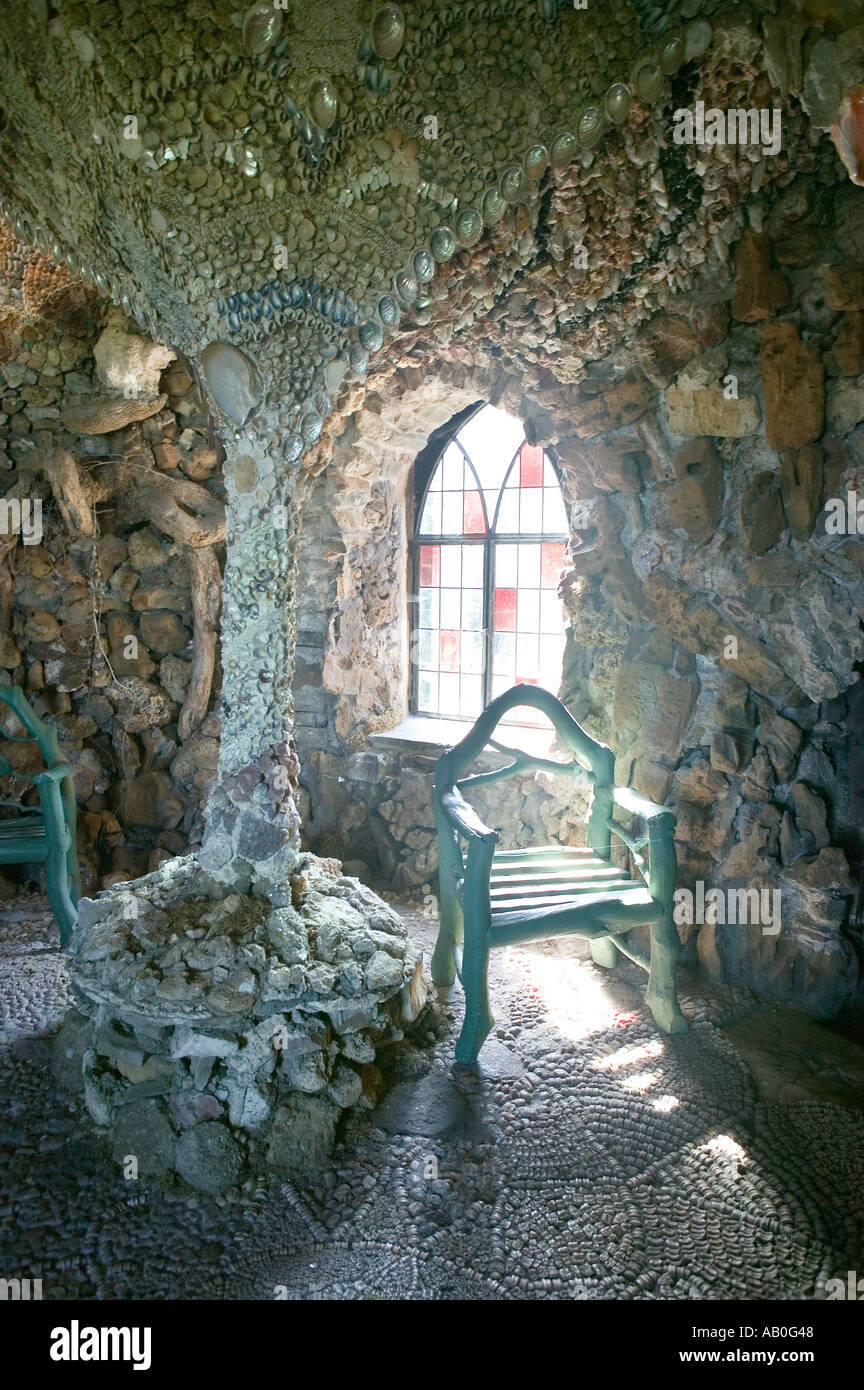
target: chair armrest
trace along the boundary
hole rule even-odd
[[[635,792],[631,788],[615,786],[613,790],[614,801],[628,812],[640,816],[648,823],[662,816],[667,817],[669,824],[673,826],[677,823],[674,813],[668,808],[653,802]]]
[[[452,827],[468,840],[496,843],[500,840],[500,832],[484,825],[474,809],[466,802],[457,789],[451,787],[440,794],[440,802],[443,813]]]
[[[30,780],[35,784],[45,783],[52,781],[59,783],[67,777],[74,775],[74,769],[69,763],[57,763],[37,774],[32,776]]]

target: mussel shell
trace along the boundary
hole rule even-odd
[[[405,20],[401,9],[396,4],[385,4],[378,9],[373,17],[370,29],[370,40],[376,54],[382,59],[389,60],[396,58],[402,47],[405,31]]]

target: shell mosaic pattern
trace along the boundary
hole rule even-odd
[[[777,47],[790,54],[800,28],[739,7],[679,5],[575,8],[558,2],[375,5],[369,0],[338,0],[312,23],[296,8],[257,3],[244,10],[197,0],[178,11],[166,0],[154,10],[130,0],[109,21],[95,4],[62,5],[53,19],[21,0],[0,47],[4,75],[7,164],[0,176],[0,208],[19,237],[35,240],[117,302],[154,336],[198,359],[207,343],[230,338],[253,354],[269,390],[259,420],[271,434],[276,403],[291,414],[284,462],[296,464],[311,443],[297,425],[329,374],[343,399],[382,349],[399,353],[401,334],[438,320],[449,293],[491,236],[496,293],[504,293],[532,256],[569,260],[578,244],[565,223],[585,216],[588,184],[616,168],[622,181],[617,202],[642,216],[645,237],[673,255],[684,212],[658,162],[668,138],[671,83],[706,81],[718,67],[727,85],[743,67],[778,75]],[[621,288],[621,263],[605,228],[591,256],[604,286],[585,300],[588,313]],[[627,166],[651,166],[648,218]],[[294,275],[275,281],[263,278],[274,258]],[[34,167],[44,182],[39,214],[32,200]],[[561,299],[572,299],[572,283],[561,283]]]
[[[6,208],[18,235],[31,234],[103,292],[111,293],[140,324],[195,356],[226,327],[245,341],[292,335],[293,322],[272,321],[284,307],[310,308],[306,286],[326,283],[330,293],[313,292],[313,305],[348,332],[296,344],[312,371],[320,371],[334,345],[348,372],[363,373],[365,352],[379,352],[406,311],[424,313],[431,302],[420,282],[478,240],[505,212],[535,204],[550,161],[559,169],[595,148],[604,128],[625,119],[632,92],[653,103],[686,55],[705,52],[705,21],[682,22],[680,35],[659,39],[649,64],[636,14],[615,19],[531,2],[518,5],[334,6],[331,21],[307,46],[304,69],[295,62],[301,19],[292,12],[256,3],[243,16],[222,6],[163,7],[164,25],[141,36],[133,4],[104,28],[95,9],[81,4],[47,24],[28,6],[6,55],[10,81],[8,115],[33,149],[52,158],[55,214],[50,227],[35,226],[18,209]],[[267,258],[268,247],[282,247],[297,275],[287,289],[249,285],[249,262]],[[118,245],[131,230],[151,263],[132,276],[118,265]],[[493,114],[487,127],[467,105],[476,89],[501,98],[489,107],[513,112],[507,124]],[[65,129],[34,99],[32,75],[39,71],[56,94]],[[578,65],[562,80],[556,55],[562,41],[593,55],[590,68]],[[96,182],[117,198],[114,228],[93,216]],[[453,108],[435,117],[436,139],[422,135],[426,112],[441,107],[443,76]],[[357,34],[356,70],[335,70],[351,34]],[[529,71],[531,92],[520,136],[518,88]],[[375,233],[374,254],[357,254],[364,219]],[[131,71],[132,111],[119,111],[116,91],[127,91]],[[280,395],[301,385],[289,373],[273,385]],[[436,208],[442,183],[448,218]],[[495,32],[490,45],[479,38],[484,25]],[[64,177],[81,164],[73,191]],[[266,349],[268,374],[282,375]],[[11,169],[7,191],[15,195],[17,178]]]

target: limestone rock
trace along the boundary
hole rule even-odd
[[[848,311],[864,309],[864,271],[854,265],[826,265],[821,268],[825,284],[825,303],[831,309]]]
[[[824,370],[818,353],[800,339],[796,325],[790,320],[761,325],[760,368],[765,406],[765,431],[768,442],[777,450],[800,449],[818,439],[824,427],[825,413]]]
[[[678,769],[674,778],[676,793],[682,799],[702,805],[712,805],[727,792],[729,784],[727,778],[720,772],[712,767],[704,757],[696,757],[690,765]]]
[[[758,735],[765,748],[773,768],[781,781],[786,781],[794,771],[803,739],[803,731],[792,721],[785,718],[766,705],[762,711]]]
[[[844,312],[839,325],[833,347],[834,357],[842,376],[857,376],[864,372],[864,312]]]
[[[673,525],[686,531],[691,540],[699,543],[707,539],[713,534],[721,513],[723,483],[721,462],[710,440],[702,437],[682,446],[675,453],[673,462],[678,481],[664,485],[663,494]]]
[[[789,300],[789,288],[784,276],[773,268],[771,262],[771,243],[767,234],[756,232],[752,227],[746,226],[737,247],[736,259],[737,281],[731,308],[732,316],[741,322],[750,323],[773,317]]]
[[[776,475],[766,471],[757,475],[743,492],[739,511],[739,530],[744,548],[751,554],[762,555],[778,542],[784,526],[784,517]]]
[[[843,380],[832,384],[828,400],[828,425],[832,432],[840,436],[848,434],[864,420],[864,377],[853,380]]]
[[[177,614],[168,611],[162,612],[146,611],[142,613],[140,624],[141,637],[149,650],[161,656],[180,651],[188,645],[190,638],[189,633]]]
[[[803,539],[810,535],[822,505],[824,482],[824,459],[820,444],[810,444],[797,451],[789,450],[782,454],[780,479],[781,493],[786,520],[793,534]]]
[[[572,426],[572,431],[562,427],[562,435],[571,432],[582,437],[590,437],[634,423],[648,410],[655,396],[655,388],[636,367],[627,370],[623,375],[600,394],[589,397],[582,388],[567,393],[561,407],[563,422]]]
[[[701,352],[702,344],[694,329],[686,319],[673,315],[657,314],[637,334],[640,347],[640,362],[647,378],[659,387],[666,387],[676,374]]]
[[[584,440],[578,435],[567,435],[558,440],[557,448],[563,471],[576,479],[583,488],[596,488],[606,491],[640,492],[643,482],[640,461],[645,458],[640,441],[614,438],[610,441],[600,439]]]
[[[742,795],[749,801],[769,802],[773,800],[776,778],[767,754],[764,748],[759,748],[745,771],[741,787]]]
[[[104,386],[110,390],[136,398],[151,398],[159,395],[159,382],[162,371],[176,357],[173,351],[142,336],[126,331],[124,316],[117,310],[111,310],[104,328],[93,349],[98,378]]]
[[[21,652],[13,637],[7,632],[0,632],[0,667],[9,670],[13,670],[21,663]]]
[[[695,688],[691,681],[682,679],[651,663],[625,660],[620,669],[614,696],[613,723],[619,738],[619,748],[639,749],[651,754],[663,753],[678,754],[695,702]]]
[[[119,430],[136,421],[144,420],[157,413],[166,405],[167,398],[164,394],[151,401],[108,396],[91,398],[84,404],[66,406],[61,417],[66,428],[74,434],[87,435],[99,435]]]
[[[685,436],[710,436],[732,438],[742,438],[753,434],[759,429],[760,417],[759,406],[755,397],[746,395],[732,398],[727,398],[721,385],[694,386],[680,379],[665,391],[665,400],[668,425],[671,432]]]
[[[171,831],[180,823],[185,809],[184,804],[177,795],[171,780],[164,772],[153,771],[119,783],[118,790],[117,811],[122,821],[129,826],[143,826]]]
[[[733,775],[739,773],[752,753],[752,742],[740,736],[721,731],[717,731],[712,740],[710,754],[711,768],[716,772]]]
[[[170,722],[175,709],[166,694],[155,685],[133,676],[123,679],[108,687],[106,692],[115,708],[117,721],[128,733],[139,733],[149,728]]]
[[[403,975],[403,968],[401,962],[382,950],[376,950],[366,966],[365,981],[367,989],[373,992],[388,989],[401,984]]]

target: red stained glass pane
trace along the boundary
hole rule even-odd
[[[466,491],[463,495],[463,535],[483,535],[486,529],[485,525],[481,495],[478,490]]]
[[[495,600],[494,627],[496,631],[516,631],[516,612],[517,592],[516,588],[495,588]]]
[[[445,671],[460,671],[460,639],[461,635],[459,631],[444,630],[440,631],[440,670]]]
[[[531,446],[527,442],[522,445],[520,452],[520,486],[524,488],[541,487],[543,478],[543,449],[539,446]]]
[[[420,545],[419,584],[424,587],[438,587],[440,583],[440,546]]]
[[[560,576],[563,567],[565,547],[564,543],[546,543],[541,546],[541,588],[557,589]]]

